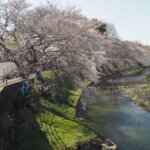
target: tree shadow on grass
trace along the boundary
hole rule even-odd
[[[36,113],[31,110],[31,108],[24,104],[18,101],[14,104],[16,109],[16,122],[15,122],[17,126],[16,136],[15,141],[15,150],[53,150],[53,148],[48,139],[48,138],[47,134],[42,131],[41,128],[40,124],[38,122],[36,117]]]
[[[58,92],[60,93],[54,96],[56,97],[53,97],[51,92],[50,91],[50,90],[45,91],[43,87],[43,89],[41,89],[40,93],[43,98],[50,101],[50,102],[60,104],[64,104],[69,106],[70,107],[75,108],[77,107],[73,105],[74,99],[71,99],[68,97],[73,96],[79,96],[78,94],[70,92],[75,90],[74,88],[70,86],[69,91],[68,88],[63,89],[63,86],[62,89]]]
[[[38,97],[34,97],[33,104],[34,102],[38,111],[37,113],[32,107],[31,105],[31,101],[30,99],[28,104],[27,100],[20,99],[20,101],[16,103],[16,108],[17,119],[16,124],[18,124],[17,134],[16,141],[15,146],[16,144],[15,150],[53,150],[54,148],[61,149],[66,149],[67,147],[63,139],[59,134],[55,126],[55,121],[52,116],[58,116],[65,119],[76,123],[80,125],[84,126],[83,132],[85,132],[84,136],[88,135],[88,131],[93,131],[97,136],[102,137],[96,131],[89,126],[83,121],[79,119],[74,116],[68,115],[66,112],[68,111],[63,111],[64,108],[68,108],[66,107],[67,106],[68,106],[74,109],[77,107],[73,106],[72,107],[72,102],[67,102],[63,101],[60,103],[54,102],[51,101],[50,106],[44,105],[42,104],[40,100],[42,98]],[[59,104],[62,105],[67,105],[64,107],[60,108],[59,109]],[[51,117],[50,121],[49,122],[49,118]],[[76,96],[78,95],[73,95]],[[53,105],[52,107],[51,104]],[[36,117],[39,116],[41,117]]]
[[[17,97],[18,90],[20,86],[18,83],[17,85],[13,85],[6,88],[0,94],[0,150],[53,150],[53,148],[51,144],[50,144],[46,134],[42,131],[40,126],[38,122],[37,121],[36,114],[32,111],[31,106],[29,107],[25,101],[28,101],[24,99],[21,99],[18,95]]]
[[[55,143],[55,147],[59,148],[57,149],[62,149],[63,150],[67,148],[67,147],[63,140],[59,135],[59,134],[56,129],[54,124],[55,124],[52,119],[52,124],[50,125],[49,123],[45,122],[45,128],[47,132],[48,136],[49,135],[51,139],[51,142],[52,140],[54,145]],[[51,117],[53,118],[52,115]]]
[[[103,139],[105,138],[96,131],[96,130],[91,127],[86,123],[81,120],[79,120],[75,117],[71,117],[66,114],[63,113],[58,111],[59,110],[57,110],[53,108],[48,108],[44,106],[41,106],[42,109],[43,107],[43,109],[48,111],[53,114],[65,119],[76,123],[81,125],[85,127],[86,134],[87,133],[89,132],[87,130],[91,131],[96,134],[96,135],[102,139]]]

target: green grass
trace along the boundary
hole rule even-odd
[[[147,75],[146,79],[149,83],[150,79],[150,75]]]
[[[42,77],[43,77],[45,81],[46,79],[46,81],[51,79],[53,74],[53,72],[51,71],[46,71],[42,73]]]
[[[20,150],[57,150],[72,149],[76,149],[78,145],[81,145],[90,141],[97,138],[97,136],[93,130],[89,128],[89,127],[84,120],[85,119],[80,118],[76,118],[76,107],[81,91],[79,90],[68,90],[67,92],[68,96],[66,99],[66,103],[59,104],[55,102],[50,102],[49,100],[42,97],[41,98],[32,100],[32,106],[36,112],[37,113],[27,110],[29,109],[22,110],[20,114],[19,114],[22,121],[19,128],[19,134],[17,138],[17,149]],[[100,141],[98,142],[101,142],[101,138]]]
[[[84,80],[83,83],[83,85],[87,86],[93,81],[85,80]]]
[[[144,67],[145,66],[142,67],[138,65],[134,65],[130,66],[123,66],[119,67],[119,71],[124,71],[125,74],[128,75],[132,74],[137,73],[143,69]]]

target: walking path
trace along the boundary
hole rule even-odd
[[[9,62],[7,63],[0,63],[0,92],[5,88],[3,87],[7,86],[18,83],[23,81],[24,80],[20,77],[13,78],[9,79],[6,79],[6,75],[10,75],[16,72],[16,67],[13,63],[9,63]],[[34,78],[34,74],[31,74],[29,78],[29,79],[33,79]]]
[[[4,87],[12,84],[18,83],[22,81],[24,81],[20,78],[15,78],[13,79],[7,80],[7,82],[1,83],[0,86],[0,93],[2,91]]]

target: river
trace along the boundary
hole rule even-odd
[[[131,102],[120,94],[117,89],[117,85],[113,87],[112,84],[109,89],[109,86],[105,89],[98,90],[100,91],[102,96],[96,99],[94,103],[89,106],[87,112],[87,119],[90,125],[95,127],[95,128],[100,134],[104,135],[110,139],[118,145],[118,149],[121,150],[150,150],[150,113],[144,110]],[[131,77],[125,77],[117,78],[116,81],[122,85],[123,84],[130,83],[130,84],[142,81],[145,83],[145,76],[143,75],[137,75],[139,76]]]

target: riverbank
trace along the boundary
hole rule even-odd
[[[82,150],[86,148],[84,147],[89,147],[89,150],[92,145],[94,145],[98,148],[94,149],[95,150],[101,149],[102,140],[98,134],[91,128],[89,127],[84,119],[76,117],[76,107],[81,91],[79,90],[68,90],[68,95],[66,100],[62,101],[62,103],[58,103],[53,101],[51,101],[47,98],[43,97],[26,100],[24,106],[20,106],[19,112],[17,112],[17,124],[20,124],[17,132],[16,143],[17,146],[16,149],[21,150],[63,150],[69,149],[70,150],[78,150],[76,149]]]
[[[144,84],[144,85],[128,86],[122,87],[124,86],[120,87],[119,86],[119,91],[120,91],[122,95],[129,99],[131,101],[138,105],[144,109],[148,111],[150,111],[150,84]]]

